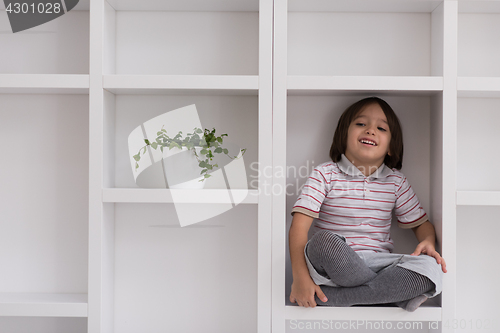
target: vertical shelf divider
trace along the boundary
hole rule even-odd
[[[89,307],[88,332],[97,333],[113,333],[113,318],[108,314],[109,308],[113,306],[112,293],[112,275],[109,271],[112,267],[106,267],[104,257],[106,247],[110,245],[105,236],[110,236],[103,227],[105,212],[102,197],[104,154],[104,128],[103,124],[104,112],[103,83],[102,85],[104,44],[104,10],[105,0],[91,0],[90,9],[90,47],[89,72],[90,78],[89,101],[89,223],[89,272],[88,301]]]
[[[455,317],[456,299],[456,210],[457,144],[457,69],[458,61],[457,52],[458,30],[458,1],[444,1],[444,26],[443,57],[444,61],[443,70],[444,83],[443,98],[443,141],[442,190],[442,254],[446,261],[449,273],[444,274],[443,283],[442,310],[442,323],[452,322]],[[452,333],[454,329],[442,327],[442,333]]]
[[[258,225],[258,254],[257,261],[258,273],[257,290],[258,294],[257,305],[257,333],[270,333],[272,320],[272,227],[271,221],[273,209],[273,197],[265,190],[272,189],[273,177],[265,170],[273,170],[273,129],[273,83],[273,1],[259,0],[259,107],[258,152],[259,172]]]
[[[276,186],[280,191],[280,195],[273,195],[272,234],[273,243],[272,250],[273,261],[272,274],[272,333],[285,333],[285,290],[286,212],[286,174],[277,172],[279,170],[286,170],[286,158],[287,116],[286,112],[287,108],[287,19],[288,6],[287,0],[275,0],[274,25],[274,46],[273,69],[273,148],[273,190]]]

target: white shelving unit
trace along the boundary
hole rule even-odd
[[[0,8],[0,144],[6,160],[2,160],[0,244],[0,332],[60,333],[64,332],[113,333],[172,331],[185,332],[291,332],[288,322],[330,320],[441,321],[441,333],[453,332],[453,320],[494,320],[498,309],[497,269],[486,260],[500,211],[500,182],[495,175],[500,161],[494,145],[498,140],[500,97],[500,1],[424,0],[185,0],[80,0],[77,7],[62,17],[32,29],[12,35],[3,4]],[[412,314],[394,307],[300,308],[289,303],[291,276],[286,237],[291,218],[290,210],[312,168],[326,160],[339,114],[352,102],[372,94],[386,99],[397,112],[405,130],[405,172],[436,228],[439,248],[448,264],[443,293]],[[127,136],[135,127],[160,114],[195,103],[203,126],[228,133],[232,142],[247,149],[244,159],[250,188],[244,201],[229,211],[193,226],[180,228],[175,209],[177,203],[198,207],[228,204],[225,191],[207,182],[206,189],[195,194],[167,188],[156,181],[147,189],[135,185],[128,158]],[[409,253],[417,243],[412,233],[393,229],[397,252]],[[231,189],[233,195],[241,195],[244,189]]]

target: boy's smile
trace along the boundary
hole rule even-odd
[[[389,151],[389,147],[391,136],[386,117],[382,109],[377,103],[373,103],[364,107],[351,123],[348,130],[347,145],[345,155],[365,176],[368,176],[379,168]]]

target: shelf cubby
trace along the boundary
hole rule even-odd
[[[458,77],[500,77],[500,66],[497,55],[500,51],[500,2],[496,1],[458,1]]]
[[[256,331],[257,313],[257,215],[257,205],[240,205],[229,211],[194,225],[181,228],[178,223],[174,206],[170,204],[128,204],[116,203],[114,207],[114,299],[114,314],[112,318],[115,332],[128,333],[140,331],[155,331],[159,328],[183,327],[186,332],[204,331],[207,327],[218,332],[237,332],[243,324],[249,332]],[[192,209],[196,209],[197,205],[191,204]]]
[[[498,217],[500,213],[500,207],[487,207],[459,206],[457,210],[457,267],[457,290],[461,290],[457,295],[456,312],[457,324],[462,332],[471,333],[480,331],[491,333],[498,332],[500,328],[498,321],[498,309],[484,305],[485,299],[494,299],[500,296],[500,290],[498,286],[498,281],[495,277],[499,270],[495,265],[491,265],[491,257],[487,255],[497,241],[495,232],[498,227]],[[470,288],[470,285],[475,285],[475,288]]]
[[[56,19],[30,29],[13,33],[10,24],[3,2],[0,6],[0,43],[1,47],[0,52],[0,74],[89,74],[89,0],[82,0],[74,9]]]
[[[458,113],[458,119],[457,156],[458,160],[457,171],[458,172],[457,187],[457,191],[500,191],[500,179],[494,176],[498,171],[498,165],[500,165],[500,158],[494,147],[500,138],[496,125],[500,120],[500,98],[459,98],[457,107]],[[481,133],[480,137],[477,133]]]
[[[129,154],[128,137],[135,128],[155,117],[180,108],[195,104],[199,123],[204,128],[217,128],[216,135],[229,134],[225,139],[225,143],[248,149],[243,156],[248,181],[247,185],[248,189],[257,189],[257,170],[254,165],[257,161],[258,137],[258,95],[235,95],[239,90],[230,90],[228,95],[225,90],[217,90],[204,94],[196,89],[188,89],[184,95],[178,95],[178,91],[164,88],[155,90],[156,94],[143,95],[144,91],[134,84],[134,88],[128,88],[124,91],[118,89],[114,90],[116,94],[105,91],[105,132],[109,134],[106,138],[105,145],[108,149],[105,160],[105,190],[114,189],[138,189],[129,198],[135,198],[140,201],[146,198],[141,194],[148,191],[140,191],[139,187],[135,182]],[[150,188],[166,189],[166,185],[161,173],[154,173],[159,177],[147,179],[143,186]],[[172,137],[181,130],[185,133],[192,129],[164,123],[168,135]],[[205,185],[204,189],[216,189],[209,177]],[[161,198],[154,194],[147,194],[154,200]],[[163,195],[156,191],[161,196],[170,194],[166,190]],[[138,94],[129,93],[131,89]],[[208,198],[207,194],[202,194],[200,198],[204,196]],[[258,94],[258,89],[252,93]],[[127,92],[127,94],[120,94],[120,92]]]
[[[437,191],[432,187],[433,177],[430,170],[440,164],[440,159],[434,157],[431,146],[440,145],[439,136],[430,133],[442,112],[442,92],[429,91],[425,92],[419,91],[340,91],[333,90],[314,95],[306,90],[301,90],[306,93],[299,96],[296,90],[287,99],[287,138],[286,144],[287,156],[287,172],[286,215],[286,231],[290,227],[292,218],[290,212],[307,178],[317,165],[329,160],[328,154],[336,125],[341,114],[351,104],[364,97],[379,96],[389,103],[400,119],[404,134],[405,152],[402,171],[409,180],[427,214],[440,234],[442,216],[438,208],[431,202]],[[373,313],[377,313],[377,318],[385,320],[395,320],[403,317],[404,311],[390,307],[357,307],[349,309],[333,308],[323,308],[316,312],[303,312],[288,301],[292,282],[291,263],[287,252],[285,293],[287,319],[309,319],[342,320],[345,316],[369,319]],[[395,245],[394,253],[412,253],[418,243],[413,233],[393,226],[391,232]],[[441,317],[440,296],[427,302],[424,310],[417,315],[424,320],[432,321]],[[307,132],[308,136],[297,136],[292,133]],[[315,110],[309,113],[302,112],[306,108]],[[298,150],[302,154],[295,154]]]
[[[10,79],[2,80],[9,75],[0,75],[3,84],[0,95],[0,135],[1,149],[9,154],[2,166],[3,177],[0,188],[3,203],[0,210],[4,220],[0,227],[0,260],[3,270],[0,276],[0,327],[19,327],[19,333],[24,325],[9,317],[23,317],[25,322],[31,322],[24,317],[82,317],[86,319],[63,321],[72,323],[78,333],[86,328],[88,277],[88,136],[88,83],[86,88],[83,80],[57,77],[46,85],[48,92],[40,93],[43,81],[34,80],[36,94],[26,94],[31,88],[15,86]],[[55,327],[67,327],[58,318],[41,320],[37,333],[46,331],[47,323],[51,322],[52,332],[63,332]],[[19,81],[30,86],[31,74]],[[74,82],[82,87],[73,89],[68,82]],[[17,89],[17,93],[5,93],[10,89]],[[82,89],[81,94],[73,94],[76,90]],[[24,76],[20,74],[14,81]]]
[[[324,1],[318,0],[305,2],[290,0],[288,4],[288,75],[313,76],[442,76],[442,32],[443,13],[441,1]]]
[[[105,2],[105,31],[104,74],[131,75],[257,75],[259,54],[259,4],[257,0],[247,1],[239,1],[229,4],[218,1],[187,1],[180,4],[176,1],[144,1],[138,2],[115,0]]]

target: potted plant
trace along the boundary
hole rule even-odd
[[[132,156],[136,162],[135,169],[137,171],[141,157],[141,152],[144,155],[148,146],[156,150],[160,149],[163,154],[165,149],[174,151],[174,154],[187,150],[191,151],[196,160],[199,168],[201,169],[199,178],[196,182],[201,182],[201,187],[205,179],[212,176],[208,173],[218,167],[218,164],[213,161],[215,154],[224,154],[231,159],[239,158],[236,156],[230,156],[228,149],[223,147],[223,137],[228,135],[224,133],[217,137],[215,127],[211,131],[207,129],[194,128],[192,133],[188,133],[184,136],[180,130],[174,137],[170,137],[163,127],[157,133],[156,139],[151,143],[148,139],[144,139],[145,145],[139,149],[139,152]],[[246,149],[241,149],[241,156],[245,153]],[[164,157],[171,156],[168,152]]]

